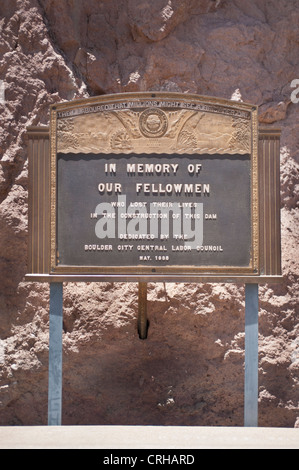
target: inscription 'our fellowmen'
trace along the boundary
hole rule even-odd
[[[145,193],[143,194],[161,195],[165,194],[172,195],[173,193],[177,195],[181,195],[182,193],[186,195],[191,195],[193,194],[198,195],[202,194],[208,196],[210,193],[210,184],[192,183],[149,183],[135,183],[136,194]],[[98,183],[98,189],[99,193],[104,194],[104,193],[111,194],[122,194],[122,183],[108,183]]]

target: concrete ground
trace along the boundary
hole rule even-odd
[[[13,427],[0,427],[0,449],[175,449],[299,449],[299,428],[267,428],[245,427],[220,427],[136,426],[17,426]]]

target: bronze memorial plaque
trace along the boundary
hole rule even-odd
[[[261,260],[260,238],[266,234],[261,228],[258,144],[257,107],[241,102],[173,93],[148,93],[110,95],[57,104],[51,107],[49,162],[44,159],[44,178],[49,180],[44,203],[49,208],[42,220],[46,228],[37,269],[33,268],[35,244],[31,239],[32,273],[39,272],[55,276],[94,276],[100,279],[108,276],[150,279],[161,278],[178,280],[180,276],[256,276],[264,275]],[[38,140],[38,128],[31,128],[32,139]],[[39,238],[31,222],[31,237]],[[40,151],[32,143],[31,153]],[[38,210],[31,208],[31,220],[35,221],[33,212]],[[37,171],[31,163],[31,174]]]

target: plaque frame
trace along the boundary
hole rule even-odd
[[[276,272],[264,272],[261,256],[261,222],[263,215],[260,211],[261,181],[260,176],[261,168],[259,154],[258,107],[251,104],[218,98],[187,94],[155,92],[106,95],[52,105],[50,111],[50,144],[48,168],[49,192],[47,201],[49,212],[45,226],[47,232],[43,257],[47,258],[39,272],[32,270],[27,275],[27,279],[37,279],[56,282],[60,280],[87,281],[103,281],[107,280],[136,282],[140,281],[151,282],[164,280],[170,282],[265,282],[270,278],[273,282],[281,280],[280,261],[276,263]],[[251,178],[250,190],[251,194],[251,257],[249,266],[172,266],[78,266],[58,265],[57,257],[57,155],[61,141],[57,131],[59,122],[69,122],[75,119],[85,121],[86,117],[93,118],[104,114],[110,130],[105,142],[106,147],[100,151],[118,154],[122,153],[129,154],[138,152],[134,146],[142,144],[136,124],[136,117],[143,115],[142,126],[151,108],[161,122],[156,131],[144,128],[140,129],[142,136],[149,144],[149,149],[156,149],[156,153],[165,153],[162,140],[172,132],[173,139],[178,141],[179,126],[175,127],[175,118],[190,122],[194,117],[206,114],[210,120],[216,119],[219,130],[226,119],[238,127],[238,119],[241,124],[236,135],[243,139],[244,153],[250,148]],[[218,154],[215,150],[193,148],[189,146],[188,152]],[[40,128],[29,128],[28,135],[34,137],[43,135]],[[277,249],[276,258],[280,258],[280,233],[275,233]],[[236,153],[240,150],[239,142],[235,138],[230,150]],[[278,130],[266,133],[266,137],[274,136],[277,144]],[[262,232],[263,246],[266,246],[265,232]],[[176,153],[184,153],[184,149],[176,149]],[[168,118],[168,128],[162,113]],[[173,117],[176,112],[182,115]],[[128,143],[128,133],[130,141],[131,149]],[[70,140],[65,138],[66,146]],[[275,205],[277,213],[277,196]],[[169,121],[174,128],[170,129]],[[112,133],[116,140],[111,139]],[[171,148],[167,153],[172,154]],[[160,141],[162,150],[159,150]],[[228,152],[226,147],[223,151]],[[277,181],[277,171],[275,175]]]

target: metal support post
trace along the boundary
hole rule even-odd
[[[244,426],[251,427],[258,427],[258,284],[246,284],[245,287],[245,373],[244,396]]]
[[[49,371],[48,394],[48,425],[61,425],[62,399],[62,340],[63,318],[63,283],[50,283],[50,308],[49,331]]]
[[[146,339],[147,337],[148,324],[147,315],[147,283],[145,282],[139,282],[138,291],[138,330],[139,338],[142,339]]]

